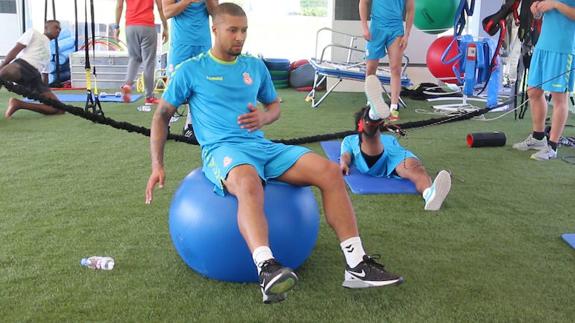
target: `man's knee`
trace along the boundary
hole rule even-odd
[[[320,188],[323,187],[333,188],[343,184],[343,176],[340,169],[338,165],[332,162],[326,160],[324,165],[321,166],[321,171],[317,175],[318,181],[318,185]]]
[[[390,71],[391,75],[398,76],[401,74],[401,65],[399,64],[391,64],[390,67]]]
[[[372,75],[376,74],[377,69],[379,60],[367,60],[366,65],[366,74],[368,75]]]
[[[18,69],[11,63],[3,67],[0,71],[0,77],[4,80],[12,81],[16,81],[19,77]]]
[[[541,98],[544,94],[544,92],[542,89],[534,87],[530,88],[527,91],[529,99],[537,99]]]
[[[260,178],[255,169],[248,169],[244,167],[232,170],[225,181],[225,185],[228,190],[231,193],[235,195],[255,195],[263,192],[263,186]]]
[[[563,93],[553,92],[551,94],[551,98],[555,108],[557,106],[560,107],[567,107],[568,94],[567,92]]]

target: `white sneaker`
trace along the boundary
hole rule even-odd
[[[531,159],[543,161],[547,160],[556,159],[557,157],[557,151],[554,150],[548,145],[544,148],[535,153],[530,156]]]
[[[424,191],[424,195],[425,205],[424,210],[435,211],[439,210],[443,202],[447,196],[450,190],[451,186],[451,178],[450,173],[442,169],[438,174],[433,182],[432,186]]]
[[[370,75],[366,77],[364,87],[365,85],[365,93],[367,97],[370,108],[370,118],[375,120],[388,118],[390,114],[390,110],[389,107],[383,98],[383,88],[379,79],[374,75]]]
[[[534,150],[540,150],[544,149],[548,146],[547,141],[545,137],[543,139],[539,140],[533,138],[532,134],[528,134],[530,135],[524,140],[520,142],[513,144],[513,148],[521,151]]]

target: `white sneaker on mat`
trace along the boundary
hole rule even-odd
[[[425,190],[423,196],[425,201],[425,205],[424,209],[431,211],[436,211],[440,209],[442,204],[447,196],[450,190],[451,186],[451,177],[448,171],[442,170],[438,174],[434,180],[432,186]]]

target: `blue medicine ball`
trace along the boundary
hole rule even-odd
[[[222,197],[213,192],[213,185],[204,175],[200,169],[196,169],[185,178],[173,197],[169,213],[169,228],[172,241],[178,253],[187,265],[200,274],[213,279],[234,282],[258,282],[257,270],[253,262],[251,254],[238,228],[237,219],[237,199],[230,195]],[[264,188],[264,209],[268,220],[270,247],[276,258],[285,266],[295,269],[302,265],[312,252],[317,239],[319,228],[319,214],[316,200],[310,187],[299,187],[271,180]]]

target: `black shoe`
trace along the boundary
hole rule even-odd
[[[290,268],[284,267],[273,258],[263,262],[259,276],[260,287],[263,295],[263,301],[267,304],[279,302],[285,300],[287,296],[286,293],[294,287],[298,281],[298,277]]]
[[[403,282],[403,277],[386,271],[383,265],[378,263],[375,261],[378,257],[373,258],[364,254],[363,261],[353,268],[346,266],[345,274],[345,278],[342,286],[348,288],[359,288],[380,287],[390,285],[397,285]]]
[[[191,124],[188,124],[183,130],[182,135],[187,138],[195,138],[195,133],[194,135],[193,129]]]

